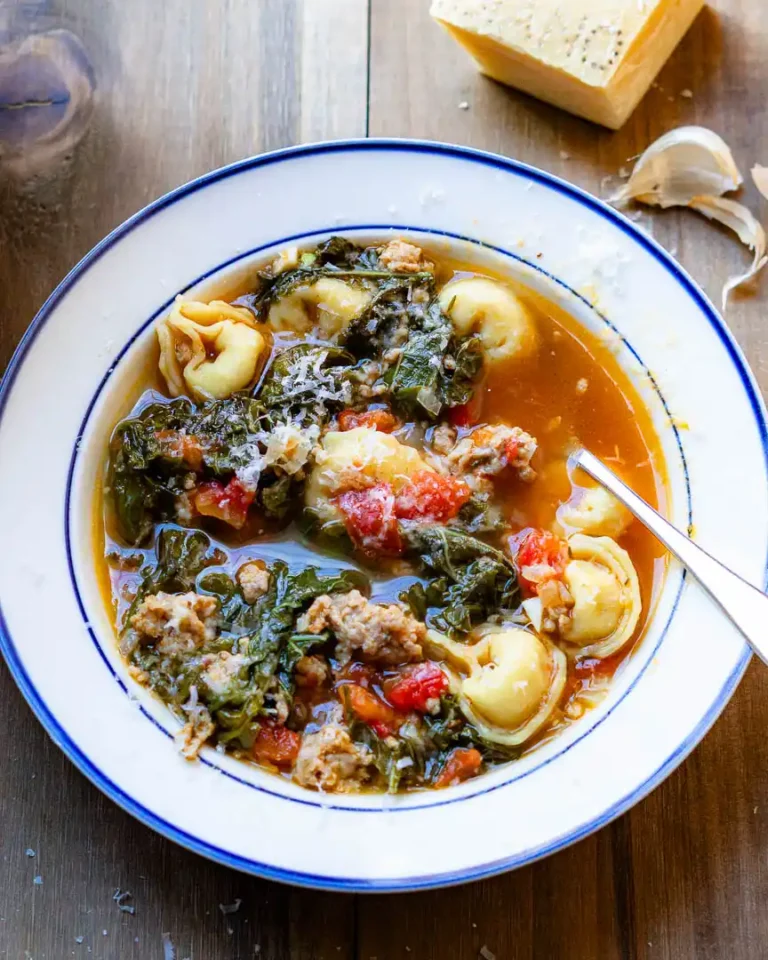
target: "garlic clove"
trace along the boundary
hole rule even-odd
[[[723,288],[722,301],[724,311],[731,292],[738,287],[752,280],[768,263],[766,255],[766,237],[765,230],[748,208],[737,202],[725,198],[712,196],[701,196],[692,199],[687,205],[711,219],[718,222],[735,232],[743,244],[754,251],[753,263],[748,271],[729,280]]]
[[[754,251],[753,263],[748,271],[729,280],[724,286],[722,301],[725,310],[731,291],[754,278],[766,266],[766,235],[762,226],[746,207],[732,200],[724,199],[723,195],[738,189],[744,182],[730,149],[720,136],[705,127],[689,126],[670,131],[652,144],[640,157],[628,181],[610,201],[621,206],[633,200],[643,204],[662,207],[687,206],[733,230],[749,249]],[[768,168],[757,165],[751,170],[754,181],[761,193],[768,198]]]
[[[753,180],[757,188],[764,198],[768,199],[768,168],[760,165],[755,165],[751,171]]]
[[[704,195],[721,196],[738,188],[744,182],[729,147],[719,135],[705,127],[687,126],[670,131],[652,144],[639,159],[628,181],[610,201],[619,205],[633,200],[663,208],[688,205],[692,199]]]

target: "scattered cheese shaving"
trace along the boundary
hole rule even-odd
[[[723,289],[722,306],[725,311],[731,291],[755,278],[768,262],[765,231],[750,210],[740,203],[724,198],[724,194],[737,190],[744,181],[728,146],[719,135],[703,127],[689,126],[670,131],[651,145],[639,159],[627,183],[611,198],[611,202],[621,206],[632,200],[648,205],[664,208],[684,206],[694,210],[734,231],[744,245],[754,252],[753,263],[747,271],[728,280]],[[768,169],[757,166],[751,172],[758,188],[768,198]]]
[[[237,912],[241,906],[242,900],[241,898],[237,898],[232,904],[224,904],[220,903],[219,908],[222,914],[226,916]]]

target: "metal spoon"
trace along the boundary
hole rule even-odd
[[[686,568],[737,627],[755,652],[768,664],[768,596],[717,561],[671,524],[632,490],[611,470],[587,450],[582,449],[574,456],[573,461],[608,490],[631,511]]]

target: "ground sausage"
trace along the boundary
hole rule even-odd
[[[156,642],[156,648],[161,653],[171,655],[191,652],[216,638],[217,629],[218,600],[214,597],[189,592],[185,594],[168,594],[162,592],[146,596],[131,619],[131,625],[139,635],[140,642],[149,643]]]
[[[529,464],[537,448],[536,440],[520,428],[499,424],[478,428],[458,442],[446,457],[445,461],[451,473],[462,476],[465,480],[471,475],[481,478],[486,478],[497,475],[508,467],[514,469],[522,481],[531,482],[536,478],[536,474]]]
[[[371,775],[372,754],[366,747],[354,743],[346,729],[337,722],[328,722],[318,731],[304,734],[294,768],[293,779],[302,786],[323,791],[350,792],[357,790]]]
[[[343,665],[351,659],[353,651],[358,651],[364,659],[384,664],[397,664],[423,659],[422,646],[426,633],[426,626],[414,618],[410,611],[397,604],[379,604],[370,602],[357,589],[345,594],[324,595],[316,599],[308,610],[299,620],[297,628],[300,632],[319,633],[327,629],[333,630],[337,640],[336,657]]]
[[[241,566],[237,571],[236,576],[237,581],[240,586],[247,603],[252,604],[269,590],[270,574],[262,561],[249,561]]]
[[[422,249],[399,239],[394,239],[385,246],[379,256],[382,265],[387,269],[393,272],[416,273],[434,270],[434,264],[424,258]]]

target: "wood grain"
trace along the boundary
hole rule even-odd
[[[569,850],[517,873],[454,891],[397,899],[397,925],[385,920],[391,900],[365,899],[360,905],[361,955],[403,956],[407,944],[418,957],[476,957],[483,943],[498,957],[570,960],[717,960],[765,957],[768,922],[758,909],[766,891],[767,828],[761,797],[768,785],[768,755],[763,734],[768,717],[765,670],[754,664],[732,703],[705,742],[673,776],[627,816]],[[688,122],[714,127],[730,143],[743,170],[767,155],[768,116],[758,103],[764,89],[768,26],[761,2],[724,0],[704,11],[626,127],[617,134],[603,130],[478,75],[468,57],[428,19],[428,4],[399,0],[372,0],[369,129],[371,135],[414,136],[478,146],[537,165],[604,197],[617,188],[621,168],[665,130]],[[641,224],[678,257],[717,303],[724,280],[742,269],[748,255],[733,238],[689,213],[642,213]],[[768,298],[768,281],[757,296],[737,298],[728,313],[728,322],[745,350],[764,392],[768,387],[768,334],[762,318]],[[751,184],[743,191],[748,204],[767,213]]]
[[[318,958],[473,960],[484,946],[500,960],[755,960],[768,955],[768,802],[768,678],[754,665],[714,731],[677,772],[629,815],[557,856],[507,876],[451,890],[407,896],[358,898],[295,890],[236,874],[174,846],[130,818],[81,777],[44,734],[0,663],[0,958],[14,960],[78,957],[135,960],[163,957],[162,933],[171,934],[179,960]],[[252,153],[310,139],[371,135],[424,136],[488,148],[539,165],[604,196],[617,185],[619,170],[658,134],[681,122],[705,123],[725,135],[743,168],[768,158],[768,117],[763,105],[768,26],[762,0],[723,0],[702,15],[624,131],[611,134],[478,76],[464,54],[429,20],[424,0],[64,0],[55,16],[41,2],[37,24],[67,26],[80,36],[93,61],[98,92],[88,134],[71,157],[32,179],[0,177],[0,368],[49,291],[92,245],[140,206],[192,176]],[[722,280],[744,264],[747,256],[729,236],[688,214],[643,215],[642,222],[717,299]],[[768,388],[768,334],[762,320],[768,287],[735,303],[728,318],[764,389]],[[132,891],[136,915],[121,913],[111,897],[116,889]],[[240,910],[226,917],[218,907],[239,900]],[[759,205],[753,187],[745,188],[748,203]]]
[[[60,22],[80,35],[94,62],[98,94],[90,129],[72,159],[31,180],[3,179],[0,184],[0,371],[42,301],[71,266],[113,227],[151,200],[188,179],[224,163],[303,140],[365,135],[368,4],[347,0],[133,0],[73,0],[62,9]],[[5,960],[61,960],[70,956],[122,960],[163,958],[162,933],[170,933],[178,960],[348,958],[354,955],[354,899],[297,890],[249,878],[210,863],[162,839],[117,808],[84,779],[48,739],[16,689],[3,662],[0,669],[0,956]],[[121,913],[112,897],[117,888],[132,892],[136,915]],[[238,912],[225,917],[218,906],[243,900]]]

